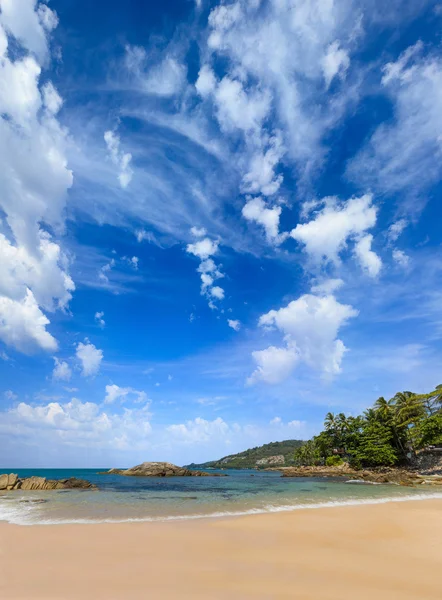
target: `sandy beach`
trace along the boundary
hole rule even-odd
[[[362,599],[440,600],[442,563],[442,499],[307,510],[232,518],[171,522],[38,526],[0,525],[1,570],[0,597],[4,600],[65,600],[89,598],[96,600],[169,599],[325,599],[329,600]]]

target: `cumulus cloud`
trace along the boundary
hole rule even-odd
[[[260,380],[272,384],[278,383],[288,377],[298,363],[302,363],[329,376],[340,372],[342,359],[346,349],[343,341],[337,338],[339,330],[352,318],[358,315],[358,311],[351,306],[339,303],[332,294],[319,296],[311,294],[305,294],[297,300],[290,302],[287,306],[277,310],[273,310],[261,316],[258,325],[268,330],[275,329],[282,334],[285,345],[281,347],[271,346],[264,350],[252,352],[252,356],[257,365],[256,369],[248,380],[249,383],[255,383]]]
[[[38,440],[50,442],[52,448],[75,445],[76,448],[86,447],[90,453],[97,449],[115,449],[122,450],[145,449],[149,447],[152,428],[150,422],[149,405],[134,409],[126,409],[120,414],[113,414],[104,410],[94,402],[83,402],[75,397],[71,401],[65,403],[57,402],[51,402],[35,406],[22,402],[15,407],[2,413],[1,433],[13,432],[27,442],[34,443]]]
[[[299,355],[296,348],[289,348],[270,346],[263,350],[251,352],[254,361],[257,365],[256,369],[248,379],[247,381],[250,385],[260,381],[270,384],[276,384],[284,380],[291,374],[299,360]]]
[[[2,166],[2,174],[0,186],[0,208],[4,214],[7,227],[0,236],[0,338],[17,349],[28,352],[39,347],[53,352],[58,344],[46,328],[50,321],[43,312],[65,308],[75,287],[67,272],[68,261],[60,246],[47,231],[57,234],[63,230],[67,190],[73,183],[72,173],[67,167],[65,153],[67,131],[61,127],[56,117],[63,101],[50,80],[40,87],[40,77],[49,55],[48,33],[57,25],[57,16],[47,6],[30,0],[2,1],[0,17],[0,156]],[[6,32],[16,39],[10,49]]]
[[[218,247],[219,242],[216,240],[212,240],[206,236],[205,238],[191,244],[188,244],[186,250],[187,252],[196,256],[202,260],[202,261],[206,260],[211,256],[217,253]]]
[[[119,400],[124,401],[130,399],[136,403],[146,403],[148,400],[147,395],[144,391],[140,391],[130,387],[120,387],[114,384],[106,385],[105,391],[106,393],[104,401],[105,404],[112,404]]]
[[[235,330],[235,331],[239,331],[241,327],[241,323],[239,320],[229,319],[227,321],[229,327]]]
[[[365,232],[376,224],[377,208],[373,205],[371,194],[366,194],[360,197],[351,198],[345,202],[341,202],[335,197],[324,198],[322,207],[309,222],[298,224],[290,233],[292,238],[304,245],[306,251],[314,262],[321,264],[323,262],[332,262],[336,264],[340,262],[339,254],[346,248],[349,240],[360,242]],[[361,247],[355,251],[358,259],[369,260],[373,263],[375,259],[370,255],[367,259],[367,246],[371,246],[371,238],[365,237]]]
[[[127,188],[133,177],[133,171],[130,166],[132,156],[130,153],[126,153],[120,150],[120,137],[113,131],[109,130],[104,133],[104,138],[112,163],[119,169],[118,178],[120,185],[123,189]]]
[[[54,357],[55,366],[52,375],[53,379],[56,380],[68,381],[71,379],[72,373],[71,369],[66,361],[61,361],[56,357]]]
[[[262,198],[253,198],[246,203],[242,210],[242,215],[249,221],[255,222],[263,226],[266,236],[268,242],[275,245],[280,244],[287,236],[279,234],[279,222],[282,209],[279,205],[272,208],[267,208],[265,203]]]
[[[102,329],[104,328],[106,324],[104,318],[104,312],[102,311],[100,312],[96,312],[94,318],[97,323]]]
[[[50,322],[40,309],[31,290],[27,289],[23,300],[14,300],[4,296],[0,296],[0,338],[7,344],[24,353],[29,353],[36,348],[40,348],[47,351],[56,351],[58,348],[57,340],[45,329]]]
[[[200,264],[197,270],[200,274],[201,280],[201,294],[207,297],[209,301],[209,307],[213,309],[216,308],[215,300],[223,300],[225,295],[224,289],[219,286],[214,284],[216,280],[224,277],[224,275],[211,257],[217,253],[219,242],[208,237],[201,237],[206,235],[205,230],[199,230],[193,227],[190,232],[196,237],[201,238],[195,242],[187,245],[186,249],[187,253],[191,254],[197,257],[201,260]]]
[[[85,377],[96,375],[98,373],[103,357],[103,351],[97,348],[85,338],[85,343],[79,342],[76,349],[76,356],[81,363],[82,371],[82,375]]]
[[[358,240],[355,245],[354,252],[363,269],[372,277],[377,277],[382,267],[382,262],[378,255],[371,249],[373,238],[372,234],[367,234]]]
[[[398,249],[394,249],[392,253],[393,258],[396,263],[400,266],[404,268],[408,267],[410,261],[410,257],[403,251]]]

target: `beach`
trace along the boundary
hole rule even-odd
[[[1,580],[0,597],[4,600],[70,600],[84,598],[97,600],[180,599],[325,599],[329,600],[362,599],[441,600],[442,544],[442,500],[429,499],[421,501],[390,502],[382,504],[330,507],[248,516],[162,522],[18,526],[0,523]]]

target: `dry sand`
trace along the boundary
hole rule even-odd
[[[442,600],[442,500],[429,500],[366,506],[352,506],[213,520],[153,523],[41,526],[26,527],[0,524],[0,600],[55,600],[87,599],[95,600],[242,599],[363,600],[367,599]]]

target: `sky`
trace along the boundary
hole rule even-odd
[[[442,328],[441,176],[442,172],[442,4],[425,0],[347,0],[240,0],[217,3],[204,0],[164,0],[160,2],[100,0],[0,0],[0,461],[3,467],[115,467],[162,459],[181,464],[213,459],[271,441],[308,438],[320,431],[326,411],[359,414],[380,396],[390,397],[399,390],[428,391],[441,382]]]

